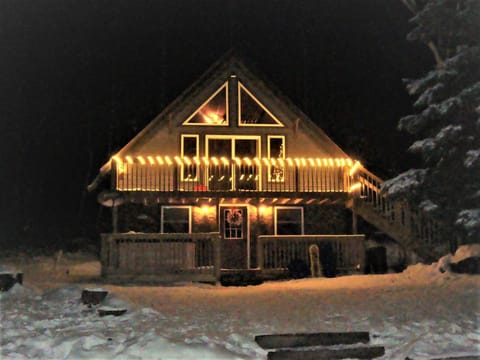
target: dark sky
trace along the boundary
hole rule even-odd
[[[229,48],[237,49],[327,132],[348,153],[382,176],[390,176],[412,165],[405,152],[410,140],[395,129],[398,119],[411,111],[411,100],[405,92],[401,79],[418,76],[431,67],[432,59],[424,45],[408,43],[405,38],[412,25],[407,22],[411,15],[399,0],[187,0],[173,1],[0,0],[0,65],[1,183],[3,197],[0,208],[2,232],[1,244],[35,241],[42,244],[95,234],[98,211],[95,194],[85,194],[85,186],[112,152],[122,146]]]

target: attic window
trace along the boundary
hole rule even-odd
[[[183,124],[184,125],[220,126],[228,126],[228,94],[227,83],[225,83],[206,100]]]
[[[283,125],[261,102],[248,90],[240,83],[238,85],[238,102],[239,124],[241,126],[256,126],[279,127],[283,127]]]

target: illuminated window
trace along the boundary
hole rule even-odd
[[[161,209],[161,233],[191,233],[191,208],[188,206],[163,206]]]
[[[268,157],[276,160],[281,159],[285,159],[285,136],[268,136]],[[277,162],[274,164],[269,165],[269,175],[268,180],[274,182],[284,182],[284,171],[285,173],[284,164]]]
[[[239,82],[238,93],[238,102],[239,124],[241,126],[260,126],[279,127],[283,127],[283,124],[248,90]]]
[[[260,174],[258,166],[253,161],[253,159],[260,156],[260,136],[252,136],[242,135],[238,136],[220,135],[206,135],[206,154],[210,159],[215,158],[217,163],[211,161],[208,170],[208,184],[210,190],[233,190],[233,188],[240,190],[257,190],[259,186],[259,178]],[[234,157],[242,161],[233,166],[231,161]],[[226,162],[221,161],[223,158]]]
[[[304,233],[303,220],[303,207],[275,207],[275,235],[301,235]]]
[[[182,124],[185,125],[192,125],[215,126],[228,126],[228,98],[227,83],[226,83],[214,93]]]
[[[199,135],[181,135],[181,156],[187,158],[191,160],[196,157],[199,157]],[[197,180],[198,166],[192,160],[190,164],[182,164],[182,180],[186,181],[190,181]]]

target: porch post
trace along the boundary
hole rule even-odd
[[[358,216],[355,210],[354,204],[352,207],[352,234],[358,234]]]
[[[115,205],[115,201],[113,201],[112,212],[112,233],[118,233],[118,206]]]

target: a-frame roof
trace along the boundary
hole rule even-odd
[[[207,86],[220,86],[232,75],[236,75],[244,85],[248,86],[252,84],[264,94],[275,107],[290,115],[286,125],[296,130],[300,129],[307,133],[317,141],[322,143],[323,149],[333,157],[342,158],[348,158],[347,154],[327,136],[325,132],[317,125],[285,96],[272,84],[265,79],[255,67],[240,56],[234,51],[229,51],[221,57],[189,87],[183,92],[159,114],[142,130],[127,143],[116,155],[120,157],[126,155],[140,145],[151,139],[159,129],[169,126],[174,126],[179,124],[171,124],[173,115],[177,113],[192,99],[198,96],[201,91]],[[106,162],[100,170],[100,174],[104,174],[110,170],[110,162]]]

